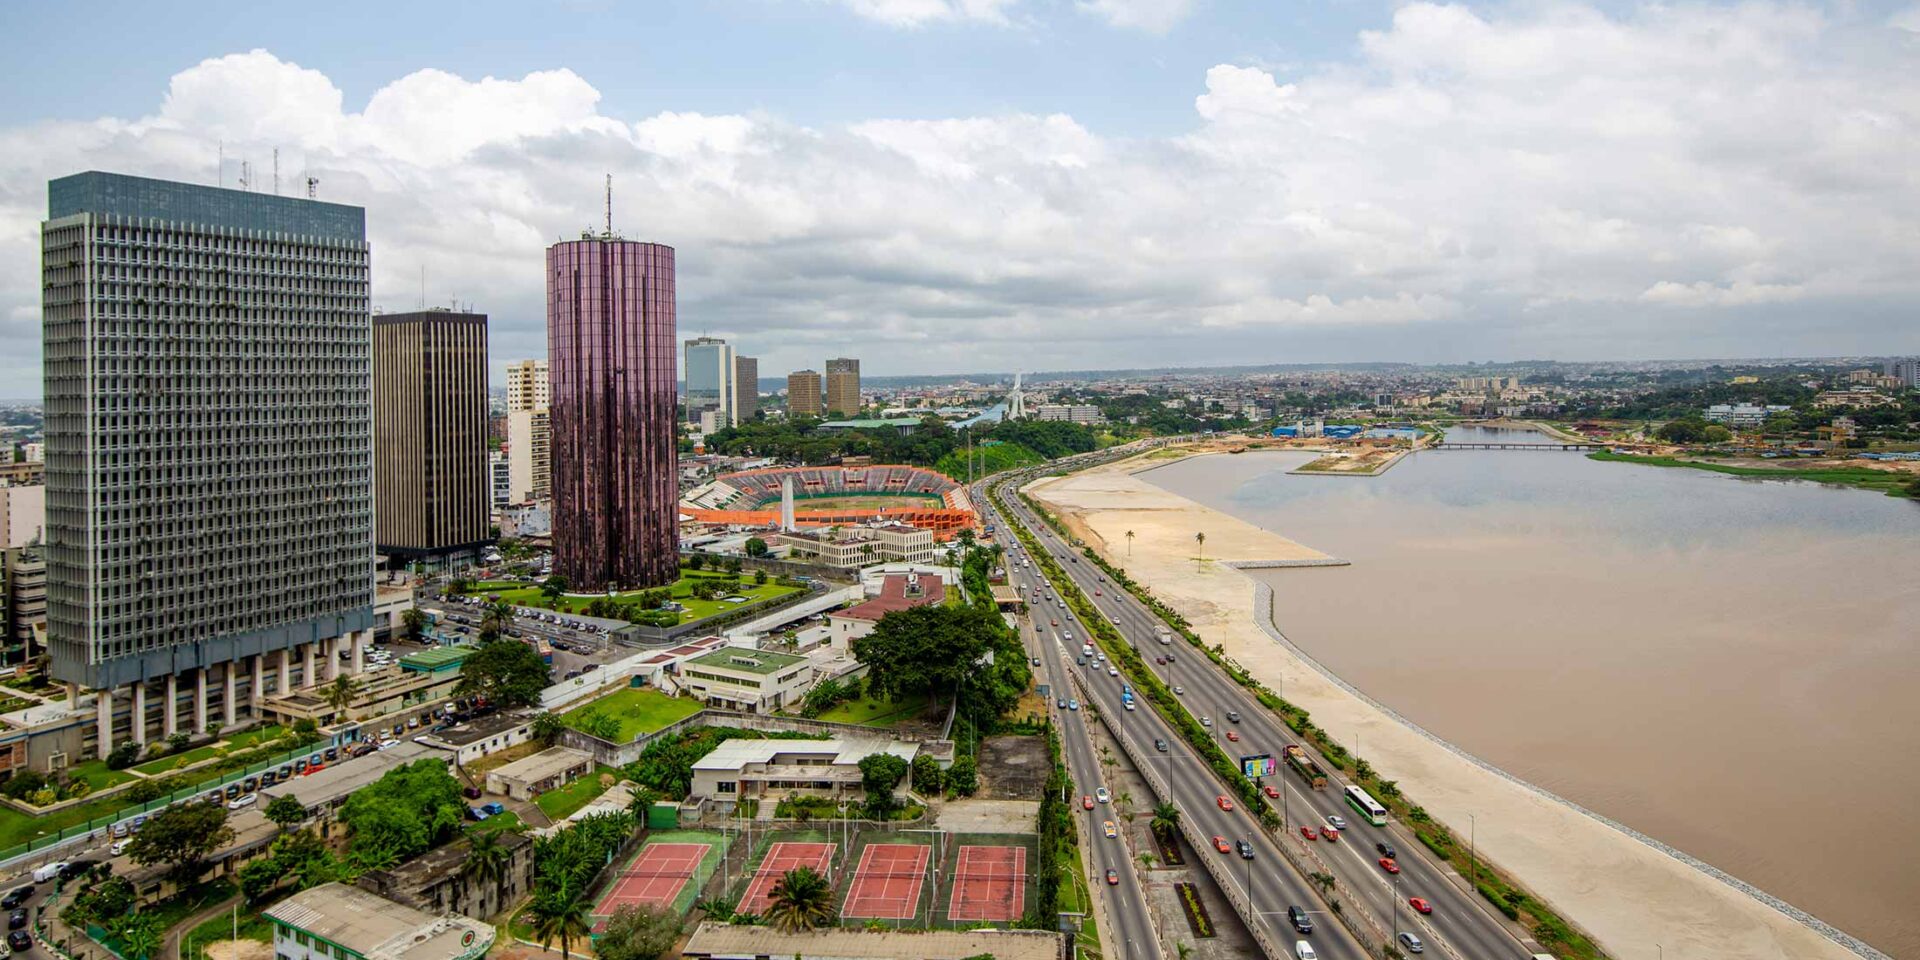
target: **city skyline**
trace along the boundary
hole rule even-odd
[[[0,72],[18,94],[0,134],[23,145],[0,161],[0,235],[20,235],[34,223],[27,184],[88,168],[233,186],[247,164],[256,192],[271,192],[276,147],[283,195],[317,177],[319,198],[367,207],[374,246],[373,302],[391,311],[470,301],[496,317],[491,368],[541,353],[539,251],[603,219],[601,178],[613,173],[616,218],[681,248],[683,329],[752,345],[770,377],[840,354],[866,356],[870,377],[977,369],[1090,368],[1262,361],[1431,361],[1908,353],[1920,348],[1913,221],[1920,191],[1900,170],[1915,133],[1896,119],[1918,95],[1913,27],[1902,6],[1566,6],[1547,9],[1427,5],[1287,18],[1226,4],[1162,5],[1178,15],[1152,29],[1101,4],[1051,6],[1030,1],[973,5],[860,4],[871,17],[837,4],[664,4],[679,36],[728,35],[722,66],[665,83],[658,66],[622,68],[600,45],[515,51],[460,46],[468,23],[381,58],[275,24],[205,32],[114,83],[52,84],[29,50]],[[796,54],[793,82],[776,84],[748,53],[795,31],[856,57],[863,97],[826,72],[831,53]],[[996,57],[1003,77],[931,96],[892,46],[949,60]],[[26,341],[33,285],[23,256],[0,256],[0,332]],[[25,37],[80,26],[50,11],[10,11]],[[0,358],[0,381],[30,397],[34,356]],[[633,18],[619,11],[579,11],[580,20],[617,36]],[[1131,108],[1091,95],[1085,77],[1119,78]],[[164,37],[208,24],[193,12],[153,26]]]

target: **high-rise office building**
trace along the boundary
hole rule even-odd
[[[687,420],[700,423],[702,412],[717,411],[717,420],[721,426],[731,426],[734,421],[732,412],[735,400],[735,369],[733,348],[725,341],[717,338],[702,337],[684,341],[684,356]]]
[[[523,360],[510,363],[507,368],[507,428],[506,445],[509,463],[509,503],[543,502],[550,499],[551,457],[549,411],[550,381],[548,360]]]
[[[352,206],[95,172],[51,180],[42,240],[47,512],[48,637],[52,676],[68,684],[74,708],[92,691],[97,752],[109,753],[118,731],[145,742],[157,724],[159,736],[204,729],[211,720],[210,686],[225,724],[236,723],[243,696],[256,712],[262,699],[301,687],[332,679],[347,641],[356,670],[373,629],[373,545],[370,324],[364,210]]]
[[[823,382],[820,374],[812,369],[792,372],[788,378],[787,403],[788,417],[819,417],[823,415]]]
[[[507,381],[506,385],[507,407],[509,411],[545,408],[549,405],[549,369],[547,361],[542,359],[529,359],[509,363],[506,369]]]
[[[373,322],[373,394],[375,461],[376,549],[398,565],[420,565],[430,570],[476,560],[490,533],[490,477],[487,464],[487,315],[441,309],[378,315]]]
[[[1920,358],[1904,358],[1889,361],[1884,364],[1884,375],[1898,379],[1904,387],[1920,389]]]
[[[733,407],[733,421],[735,425],[752,420],[758,412],[759,395],[757,358],[740,356],[736,356],[734,380],[735,388],[735,397]]]
[[[825,361],[825,408],[828,415],[851,416],[859,413],[862,408],[860,396],[860,360],[851,358],[836,358]]]
[[[677,578],[677,401],[674,249],[665,245],[629,241],[607,234],[558,243],[547,251],[548,332],[551,398],[554,571],[578,591],[662,585]]]

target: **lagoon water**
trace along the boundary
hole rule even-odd
[[[1437,734],[1516,775],[1690,853],[1795,904],[1896,956],[1920,956],[1920,638],[1920,504],[1863,491],[1588,460],[1577,452],[1439,451],[1417,453],[1378,478],[1285,475],[1308,454],[1252,453],[1177,462],[1141,475],[1158,486],[1354,563],[1351,567],[1262,571],[1275,590],[1275,620],[1291,639],[1332,671]],[[1535,434],[1455,429],[1453,441],[1541,439]]]

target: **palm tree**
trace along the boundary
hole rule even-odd
[[[636,785],[632,790],[627,808],[627,812],[633,815],[638,823],[636,829],[646,826],[648,814],[659,799],[658,793],[649,787]]]
[[[483,636],[489,639],[497,637],[508,630],[514,622],[514,607],[503,599],[496,598],[486,606],[479,625]]]
[[[417,642],[423,634],[428,622],[428,618],[425,612],[416,607],[408,607],[402,614],[401,619],[404,632],[409,640]]]
[[[561,943],[563,958],[570,958],[570,946],[574,940],[589,937],[591,930],[588,902],[570,885],[563,885],[558,889],[538,896],[531,907],[534,923],[534,932],[543,949],[549,948],[556,939]]]
[[[501,842],[497,832],[476,830],[469,833],[469,851],[460,871],[465,879],[494,884],[498,894],[507,875],[511,854]]]
[[[529,730],[532,737],[546,747],[553,746],[566,728],[560,717],[550,712],[542,712],[532,720]]]
[[[334,712],[337,719],[346,719],[346,712],[360,692],[358,682],[349,675],[341,674],[332,684],[323,689],[323,697]]]
[[[146,960],[157,952],[161,945],[160,932],[152,916],[140,913],[126,915],[121,927],[120,936],[126,956],[132,960]]]
[[[1169,802],[1163,802],[1155,805],[1150,826],[1157,831],[1171,832],[1178,828],[1181,812],[1178,806]]]
[[[773,887],[765,916],[777,929],[788,932],[811,929],[831,923],[838,917],[832,888],[820,874],[808,867],[800,867],[786,873]]]
[[[1196,532],[1195,539],[1199,556],[1195,557],[1197,566],[1204,557],[1204,545],[1206,538],[1205,532]]]
[[[1125,533],[1125,537],[1127,541],[1128,549],[1128,558],[1131,559],[1131,547],[1136,535],[1134,531],[1128,529]]]

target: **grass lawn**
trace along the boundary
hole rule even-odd
[[[897,702],[875,700],[867,696],[839,704],[820,715],[818,719],[825,721],[859,724],[878,727],[892,726],[916,716],[928,707],[929,699],[926,695],[916,695]]]
[[[759,602],[798,593],[801,588],[782,586],[772,581],[762,585],[754,585],[749,578],[733,595],[747,598],[748,604],[734,604],[719,600],[708,601],[692,599],[691,584],[696,580],[719,575],[688,571],[670,587],[673,599],[685,606],[688,610],[680,616],[683,623],[706,618],[715,614]],[[474,584],[474,592],[485,592],[518,606],[534,606],[553,609],[536,585],[510,582],[496,589],[486,584]],[[582,612],[596,597],[562,595],[556,602],[558,608],[571,612]],[[618,599],[636,597],[644,591],[633,591],[614,595]]]
[[[603,794],[609,788],[600,786],[601,774],[611,774],[618,780],[619,770],[598,764],[593,772],[557,789],[546,791],[535,798],[536,805],[551,819],[557,821],[575,812]]]
[[[525,831],[528,827],[514,811],[507,811],[500,814],[492,816],[486,820],[469,826],[469,831],[477,833],[495,833],[509,831]]]
[[[76,780],[88,783],[93,790],[97,791],[132,780],[135,776],[124,770],[110,770],[103,760],[96,759],[72,766],[69,770],[71,777]]]
[[[593,711],[612,716],[619,721],[620,727],[615,742],[626,743],[643,733],[653,732],[699,711],[702,705],[694,699],[669,697],[653,688],[628,688],[621,689],[562,714],[562,721],[578,729],[580,718]]]
[[[1905,487],[1913,481],[1915,475],[1863,467],[1820,467],[1808,468],[1760,466],[1750,467],[1727,464],[1701,462],[1666,456],[1617,455],[1609,450],[1586,454],[1589,460],[1634,463],[1658,467],[1689,468],[1742,477],[1783,480],[1799,480],[1876,490],[1891,496],[1906,497]],[[1789,465],[1793,461],[1782,457],[1778,462]]]
[[[275,724],[238,734],[225,740],[207,744],[178,753],[171,753],[137,765],[131,768],[139,773],[155,776],[169,773],[183,766],[212,758],[223,742],[232,751],[248,749],[283,736],[286,731],[285,727]]]
[[[182,953],[186,960],[210,960],[206,948],[215,943],[231,943],[235,934],[234,916],[229,914],[206,921],[185,934],[182,939]],[[277,900],[254,907],[242,904],[238,916],[238,939],[254,941],[270,947],[273,941],[273,923],[264,917],[261,911],[276,902]]]

